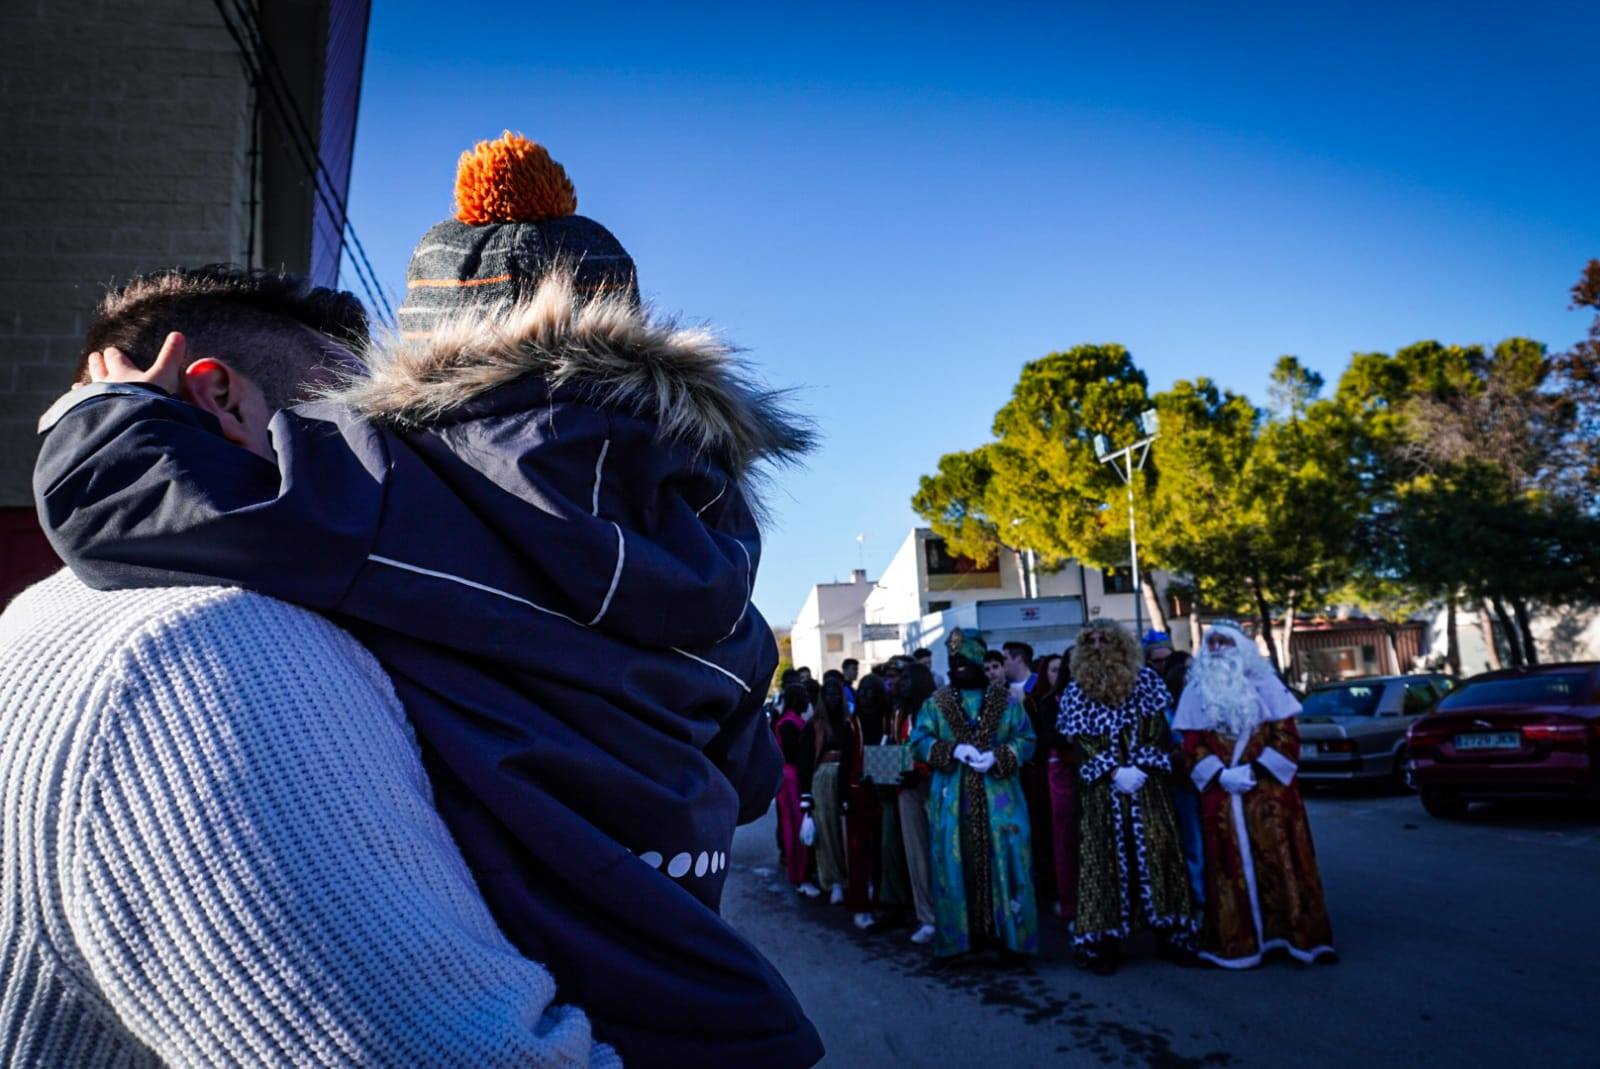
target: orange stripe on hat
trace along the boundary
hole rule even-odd
[[[435,288],[454,288],[473,287],[510,281],[512,277],[511,273],[498,276],[478,279],[422,279],[408,280],[408,288],[430,287]]]

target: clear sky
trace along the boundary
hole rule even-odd
[[[1600,246],[1600,144],[1595,125],[1600,9],[1595,3],[871,5],[419,3],[385,0],[374,5],[351,193],[352,219],[384,283],[398,298],[410,249],[427,227],[449,214],[455,160],[461,149],[510,127],[547,145],[577,185],[580,212],[606,224],[635,256],[644,293],[662,309],[714,324],[817,418],[826,439],[805,470],[780,476],[755,601],[775,625],[788,626],[812,582],[849,578],[865,533],[865,563],[874,579],[915,521],[908,498],[942,453],[981,444],[1025,361],[1080,342],[1122,342],[1161,390],[1178,378],[1208,375],[1261,401],[1273,358],[1292,352],[1333,380],[1352,351],[1390,350],[1419,339],[1486,343],[1519,333],[1565,348],[1588,321],[1567,309],[1568,289]]]

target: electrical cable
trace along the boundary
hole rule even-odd
[[[234,40],[253,83],[258,87],[265,86],[290,136],[289,140],[312,182],[313,190],[339,231],[340,253],[348,251],[344,235],[348,233],[356,255],[350,258],[358,281],[375,312],[380,309],[390,326],[395,322],[393,310],[348,217],[347,208],[335,190],[333,180],[322,160],[305,121],[293,99],[281,70],[272,58],[270,72],[263,58],[264,41],[259,38],[259,25],[252,27],[243,16],[237,26],[221,0],[213,0],[226,29]],[[258,43],[254,45],[245,41],[245,32],[252,29]]]
[[[258,57],[263,58],[271,73],[275,75],[288,103],[289,117],[293,119],[301,136],[310,148],[317,172],[326,183],[328,198],[338,207],[338,216],[333,221],[340,226],[340,242],[341,252],[346,246],[343,234],[348,233],[349,243],[371,282],[381,290],[377,280],[377,275],[353,226],[349,220],[347,206],[336,191],[337,185],[316,148],[316,141],[305,118],[287,87],[287,80],[271,46],[267,41],[257,13],[240,0],[234,1],[241,18],[252,32]],[[386,312],[394,318],[386,299],[383,303]]]

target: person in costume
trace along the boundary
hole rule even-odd
[[[1171,783],[1175,811],[1191,890],[1198,912],[1205,900],[1204,851],[1202,843],[1199,794],[1187,776],[1182,774],[1173,776]],[[1172,697],[1167,710],[1168,723],[1175,725],[1176,709],[1185,688],[1191,657],[1188,653],[1172,650],[1164,632],[1152,631],[1145,636],[1147,663],[1162,677]],[[1182,737],[1174,725],[1171,742],[1173,751],[1181,767]],[[1153,635],[1157,645],[1150,646]]]
[[[781,696],[781,712],[774,727],[784,759],[783,777],[780,782],[776,803],[780,858],[787,876],[798,892],[809,897],[817,897],[821,892],[810,877],[813,860],[811,844],[814,839],[814,820],[811,814],[812,806],[811,783],[815,765],[815,754],[812,739],[807,730],[807,716],[810,711],[807,691],[803,686],[793,683],[785,687]]]
[[[942,959],[993,948],[1004,959],[1039,953],[1039,932],[1032,872],[1031,831],[1019,776],[1022,765],[1034,752],[1033,726],[1004,683],[987,684],[983,670],[984,649],[980,640],[956,629],[949,638],[951,685],[937,691],[921,709],[909,741],[916,759],[932,769],[929,809],[931,867],[935,916],[934,955]]]
[[[846,874],[843,903],[853,915],[853,923],[860,929],[871,928],[876,922],[873,911],[874,886],[878,872],[882,815],[875,785],[863,777],[864,745],[881,743],[881,717],[874,722],[876,733],[870,735],[862,717],[848,708],[845,679],[840,673],[829,673],[824,682],[824,705],[829,707],[831,690],[837,690],[837,701],[845,706],[842,717],[843,727],[839,779],[842,811],[845,827]]]
[[[1132,635],[1112,621],[1094,621],[1080,633],[1072,655],[1072,680],[1063,694],[1058,728],[1076,750],[1081,821],[1074,947],[1093,972],[1107,976],[1119,966],[1123,941],[1140,929],[1154,929],[1162,956],[1184,963],[1192,960],[1194,911],[1169,783],[1173,768],[1170,728],[1166,716],[1170,695],[1157,672],[1144,666],[1141,649]]]
[[[1206,888],[1199,952],[1204,961],[1238,970],[1256,965],[1270,952],[1281,951],[1301,961],[1331,963],[1337,960],[1308,818],[1296,779],[1300,745],[1295,719],[1301,707],[1243,631],[1227,621],[1211,626],[1190,671],[1175,719],[1192,782],[1200,793]]]
[[[880,819],[879,860],[875,882],[876,901],[890,920],[903,920],[912,907],[912,894],[905,856],[903,831],[898,809],[899,782],[897,778],[890,782],[873,782],[870,786],[877,797]],[[857,690],[857,717],[861,724],[864,737],[878,745],[895,745],[900,741],[893,737],[895,715],[891,698],[882,678],[875,670],[860,678]]]
[[[814,854],[817,882],[822,892],[829,895],[830,904],[844,904],[847,892],[847,841],[843,823],[845,803],[848,793],[848,762],[851,740],[841,682],[831,681],[821,683],[813,681],[814,714],[809,724],[816,763],[812,781],[814,832]]]
[[[1033,757],[1022,768],[1022,782],[1028,803],[1033,837],[1033,859],[1036,891],[1041,907],[1050,903],[1058,917],[1063,913],[1057,879],[1049,779],[1050,764],[1063,744],[1055,728],[1062,685],[1060,655],[1048,654],[1038,659],[1035,683],[1025,696],[1023,703],[1035,732],[1036,748]]]
[[[930,767],[913,756],[913,766],[901,774],[896,802],[915,917],[917,925],[909,939],[921,946],[932,942],[936,934],[929,834]],[[896,678],[893,740],[908,747],[921,709],[938,688],[930,668],[919,661],[907,659]]]
[[[749,600],[762,550],[755,485],[764,466],[803,454],[812,436],[714,335],[657,317],[640,300],[633,260],[604,226],[577,214],[573,183],[543,147],[510,132],[461,155],[454,216],[431,228],[413,252],[398,332],[358,355],[329,353],[348,378],[323,400],[279,408],[260,437],[243,433],[228,353],[156,320],[131,337],[89,342],[86,380],[45,414],[35,478],[37,512],[57,553],[88,585],[101,589],[232,584],[325,613],[366,645],[388,673],[416,734],[437,806],[504,935],[548,972],[630,1067],[718,1064],[801,1068],[822,1058],[821,1040],[776,969],[719,915],[735,828],[765,815],[782,779],[783,762],[761,704],[779,658],[772,630]]]

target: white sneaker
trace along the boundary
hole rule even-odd
[[[823,893],[814,883],[807,881],[798,886],[797,890],[802,896],[813,898],[818,897]]]
[[[838,905],[843,903],[845,896],[845,888],[840,884],[835,884],[831,890],[829,898],[830,904]]]
[[[911,942],[921,945],[931,942],[935,934],[935,928],[931,925],[923,925],[916,930],[910,937]]]
[[[876,918],[870,913],[862,912],[864,913],[856,913],[853,918],[854,926],[858,929],[864,930],[873,927],[876,923]]]

